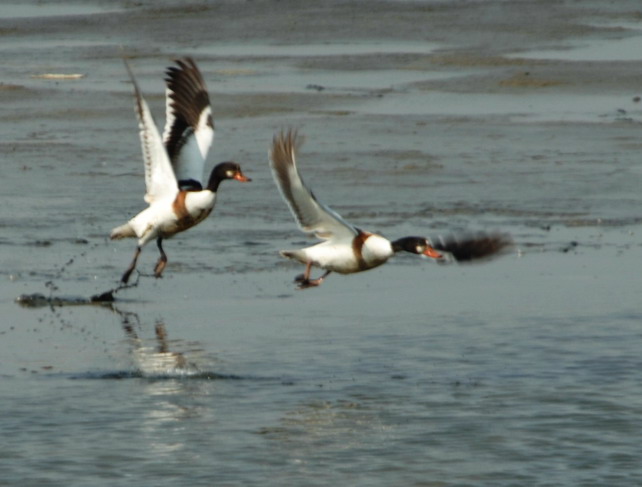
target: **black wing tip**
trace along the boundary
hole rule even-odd
[[[298,130],[294,128],[282,128],[280,131],[276,132],[273,138],[273,144],[285,144],[296,140],[298,136]]]
[[[127,58],[123,57],[123,62],[131,82],[133,84],[135,91],[139,91],[137,82],[130,64]]]
[[[184,70],[186,71],[193,70],[200,72],[198,67],[193,57],[189,56],[182,57],[178,57],[171,60],[177,66],[170,66],[166,69],[166,73],[173,72]]]
[[[184,69],[190,68],[198,70],[197,66],[192,56],[185,56],[181,58],[177,58],[173,59],[173,62],[180,66],[183,70]]]
[[[134,107],[136,114],[142,124],[143,116],[143,107],[144,99],[141,91],[127,58],[123,57],[123,61],[133,87],[134,91],[135,106]]]
[[[175,66],[169,66],[165,71],[165,81],[169,89],[171,90],[176,87],[186,85],[193,91],[201,90],[207,92],[205,81],[198,66],[192,57],[185,57],[174,60]]]
[[[176,66],[167,67],[165,80],[168,91],[168,102],[176,120],[170,137],[172,141],[178,140],[184,136],[185,127],[191,127],[196,131],[201,120],[203,113],[210,108],[210,113],[206,121],[208,126],[214,129],[214,121],[211,115],[210,101],[205,82],[200,71],[193,58],[187,57],[175,60]]]
[[[295,149],[293,142],[296,138],[296,131],[289,130],[288,132],[282,131],[274,135],[269,155],[275,181],[287,200],[291,201],[292,197],[291,190],[291,183],[288,169],[294,165]]]
[[[296,166],[295,158],[303,141],[302,137],[298,135],[298,130],[291,128],[287,128],[280,131],[274,135],[269,155],[273,176],[283,198],[290,208],[300,227],[304,227],[304,217],[297,203],[292,187],[292,178],[294,177],[299,179],[301,183],[305,186]],[[311,191],[306,187],[310,197],[315,201],[315,198]],[[296,174],[296,176],[291,175],[293,170]]]
[[[448,253],[455,260],[462,263],[473,262],[478,262],[495,258],[508,253],[515,243],[509,233],[499,231],[493,232],[480,231],[466,233],[459,235],[450,235],[436,239],[432,243],[433,249]]]
[[[298,151],[300,144],[298,137],[298,133],[296,129],[284,129],[274,135],[270,152],[270,158],[274,169],[279,172],[285,167],[294,165],[294,161],[297,150]]]
[[[275,134],[273,138],[270,154],[273,164],[274,165],[295,165],[295,157],[303,143],[304,137],[300,136],[297,129],[289,128],[287,129],[283,129]]]

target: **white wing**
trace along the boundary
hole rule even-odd
[[[163,134],[163,139],[178,182],[192,180],[202,184],[204,164],[215,135],[209,96],[203,77],[193,59],[187,58],[176,61],[177,66],[169,67],[166,72],[166,123]]]
[[[140,133],[140,137],[145,168],[145,176],[146,188],[145,201],[149,203],[159,199],[175,196],[178,192],[178,185],[167,153],[149,108],[140,91],[129,65],[124,62],[134,87],[135,97],[135,110],[138,118]]]
[[[295,160],[295,154],[300,142],[295,131],[290,130],[286,133],[275,135],[270,153],[271,165],[274,179],[278,186],[284,199],[290,208],[301,229],[307,233],[313,233],[319,238],[327,240],[332,238],[343,239],[352,239],[358,234],[358,230],[347,222],[339,215],[328,207],[319,202],[311,191],[302,180],[298,171]]]

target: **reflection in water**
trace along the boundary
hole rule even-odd
[[[133,350],[133,357],[139,369],[144,376],[166,375],[170,375],[176,372],[182,372],[187,370],[187,362],[183,354],[179,352],[170,352],[167,342],[167,333],[165,327],[162,323],[157,323],[155,327],[156,338],[158,343],[156,347],[151,347],[145,346],[131,327],[126,327],[125,330],[128,334],[134,347]]]
[[[121,323],[126,336],[126,341],[130,348],[130,356],[134,363],[137,377],[148,379],[140,382],[140,436],[146,440],[148,450],[156,456],[174,458],[177,453],[185,449],[187,445],[185,441],[186,422],[200,418],[205,410],[199,406],[196,398],[209,395],[213,384],[207,380],[188,380],[192,378],[208,378],[215,375],[203,371],[196,362],[204,363],[203,349],[181,340],[169,340],[166,324],[158,320],[154,327],[154,337],[146,339],[140,337],[141,323],[138,314],[133,312],[124,312],[112,307],[121,317]]]
[[[29,303],[28,308],[50,308],[52,324],[59,323],[62,330],[85,330],[82,324],[86,318],[80,306],[92,306],[91,314],[109,313],[112,319],[108,320],[115,328],[116,336],[107,341],[105,336],[96,336],[94,341],[106,346],[104,350],[111,363],[110,371],[99,373],[89,372],[73,375],[74,379],[99,379],[116,380],[127,379],[114,388],[114,396],[109,396],[105,402],[107,408],[119,408],[121,402],[126,402],[127,413],[124,420],[127,434],[135,435],[137,442],[142,444],[141,449],[149,453],[155,461],[175,460],[176,455],[184,455],[193,445],[190,441],[191,432],[201,432],[198,424],[211,422],[216,414],[211,405],[210,397],[217,388],[217,380],[239,379],[239,376],[219,374],[211,371],[218,361],[204,350],[200,342],[172,338],[170,331],[164,320],[146,323],[142,313],[121,309],[118,302],[104,302],[99,306],[83,296],[62,298],[52,295],[46,296],[32,296],[24,301]],[[60,308],[74,306],[75,313],[63,312]],[[71,356],[78,350],[69,345],[66,349]],[[54,283],[48,285],[52,292],[58,290]],[[122,368],[123,357],[128,365]],[[89,351],[97,352],[95,347]],[[53,378],[60,377],[54,373]],[[116,364],[122,365],[115,369]]]
[[[160,378],[183,377],[202,373],[201,369],[194,363],[187,360],[183,352],[172,351],[172,347],[179,346],[183,343],[177,340],[172,341],[168,340],[168,334],[165,324],[159,321],[155,326],[155,343],[149,344],[141,339],[136,331],[136,327],[141,325],[138,315],[132,312],[125,313],[114,308],[122,317],[122,325],[131,347],[131,355],[138,372],[145,377]],[[202,353],[202,350],[192,350],[191,353]]]

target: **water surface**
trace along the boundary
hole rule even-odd
[[[639,452],[642,411],[640,341],[640,151],[639,66],[627,59],[564,62],[539,56],[554,35],[561,46],[611,45],[611,23],[628,23],[635,3],[529,4],[522,2],[397,2],[309,5],[281,2],[166,3],[115,3],[113,12],[69,2],[59,8],[29,2],[2,16],[0,27],[6,61],[0,86],[4,209],[0,219],[1,400],[0,484],[17,486],[236,485],[417,485],[636,485],[642,482]],[[121,57],[127,54],[159,124],[164,116],[163,71],[175,56],[195,55],[210,89],[218,134],[210,161],[237,159],[253,183],[224,183],[213,218],[164,244],[170,260],[163,279],[149,277],[157,257],[153,244],[142,251],[138,285],[116,292],[114,304],[24,307],[14,301],[20,294],[83,298],[115,288],[134,251],[134,241],[109,242],[109,231],[143,208],[143,170],[131,91]],[[302,266],[281,260],[277,250],[307,245],[273,184],[266,153],[274,132],[290,125],[307,137],[298,161],[315,194],[356,225],[392,237],[498,228],[514,235],[516,250],[498,261],[472,266],[443,265],[404,254],[378,269],[352,276],[331,275],[319,290],[296,291],[292,280]],[[41,73],[82,73],[76,81],[35,78]]]

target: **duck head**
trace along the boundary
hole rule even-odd
[[[207,188],[211,191],[215,192],[218,188],[219,183],[226,179],[233,179],[242,182],[249,182],[252,180],[244,175],[239,164],[231,161],[228,161],[217,164],[213,169],[211,173]]]
[[[424,255],[431,258],[440,259],[444,256],[433,248],[428,239],[424,237],[411,237],[405,237],[392,242],[392,247],[394,252],[404,251],[420,255]]]

